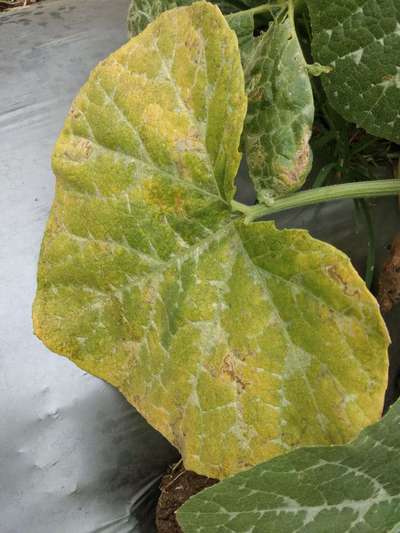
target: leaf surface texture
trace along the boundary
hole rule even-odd
[[[277,197],[284,196],[299,189],[303,184],[312,166],[312,153],[309,145],[314,117],[314,106],[312,89],[302,51],[297,38],[291,28],[290,23],[287,19],[284,23],[272,23],[268,31],[259,37],[246,67],[247,90],[249,102],[244,134],[244,142],[250,176],[255,186],[259,202],[267,204]]]
[[[313,32],[313,40],[312,45],[314,58],[321,63],[332,67],[334,72],[323,76],[323,83],[329,100],[334,109],[347,120],[355,123],[372,134],[400,143],[400,65],[399,61],[400,39],[400,2],[396,0],[351,0],[344,2],[340,0],[308,0]]]
[[[114,384],[151,424],[181,451],[186,468],[219,479],[303,444],[346,442],[380,415],[387,375],[387,334],[376,303],[344,254],[310,237],[306,231],[278,231],[270,221],[246,226],[231,215],[229,204],[235,193],[234,180],[240,160],[238,148],[246,110],[243,72],[236,38],[216,6],[202,2],[164,13],[142,33],[97,66],[75,100],[53,153],[53,166],[57,179],[56,195],[41,250],[34,314],[35,333],[54,351],[71,358],[78,366]]]
[[[357,439],[350,444],[342,446],[303,448],[250,469],[203,491],[189,500],[178,512],[178,519],[185,533],[193,533],[204,531],[211,533],[222,531],[232,533],[247,531],[258,533],[321,533],[396,532],[400,530],[400,467],[398,459],[400,450],[400,402],[398,401],[380,422],[364,430]]]

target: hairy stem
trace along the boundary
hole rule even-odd
[[[252,206],[247,206],[235,201],[232,202],[232,210],[242,212],[245,216],[245,222],[249,223],[259,218],[279,212],[294,208],[337,200],[387,196],[396,195],[400,193],[400,179],[382,180],[358,182],[321,187],[296,193],[284,198],[277,199],[270,207],[260,204]]]

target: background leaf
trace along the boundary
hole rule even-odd
[[[311,168],[312,155],[309,143],[311,135],[314,116],[314,107],[312,90],[303,55],[297,37],[293,34],[289,21],[281,23],[272,23],[268,31],[260,37],[246,69],[248,101],[248,113],[245,124],[244,142],[250,176],[256,188],[258,200],[263,203],[269,203],[272,199],[297,190],[302,186]]]
[[[246,108],[243,73],[236,39],[219,10],[210,4],[197,3],[189,7],[166,12],[138,36],[98,65],[74,102],[53,154],[53,166],[57,179],[56,195],[42,247],[34,312],[35,332],[52,350],[69,357],[80,367],[116,385],[145,418],[181,451],[186,468],[220,479],[301,444],[346,442],[380,414],[387,377],[387,334],[376,303],[344,254],[301,231],[278,231],[271,222],[245,226],[231,216],[230,207],[240,155],[238,149]]]
[[[345,2],[341,0],[308,0],[313,32],[312,50],[316,61],[333,67],[333,73],[323,76],[323,84],[331,105],[347,120],[355,123],[370,133],[396,142],[400,142],[400,69],[399,57],[400,43],[400,2],[391,0],[353,0]]]
[[[242,64],[245,65],[249,55],[253,50],[255,42],[254,35],[254,14],[244,11],[231,14],[226,16],[227,21],[232,30],[236,33],[242,58]]]
[[[256,533],[321,533],[396,532],[400,530],[400,465],[398,460],[400,451],[400,402],[398,401],[390,410],[383,420],[363,431],[355,441],[345,446],[303,448],[270,461],[224,481],[213,487],[203,491],[189,500],[177,513],[179,522],[185,533],[205,532],[212,533],[219,531],[235,532],[252,531]]]

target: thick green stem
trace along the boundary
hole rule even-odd
[[[259,218],[279,212],[294,208],[337,200],[387,196],[400,194],[400,179],[383,180],[359,182],[328,186],[318,188],[299,192],[287,197],[276,200],[271,206],[267,206],[260,204],[253,206],[247,206],[235,201],[232,202],[232,210],[242,212],[245,216],[246,224]]]

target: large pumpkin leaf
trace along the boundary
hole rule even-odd
[[[148,24],[157,18],[162,13],[167,10],[183,6],[188,6],[193,4],[193,0],[132,0],[128,12],[128,28],[130,36],[135,36],[144,30]],[[239,0],[219,0],[211,2],[216,5],[225,13],[229,13],[237,11],[239,9],[246,9],[246,6]]]
[[[313,93],[301,48],[288,20],[282,23],[272,23],[268,31],[260,37],[246,69],[247,89],[249,102],[244,134],[244,140],[249,172],[256,189],[259,202],[268,203],[276,197],[283,196],[300,188],[303,184],[311,168],[312,154],[309,144],[314,116]]]
[[[386,380],[387,334],[376,303],[344,255],[301,231],[278,231],[271,222],[245,226],[233,218],[228,206],[235,192],[233,182],[240,159],[238,149],[246,108],[243,73],[236,38],[217,8],[203,2],[167,12],[96,68],[74,102],[53,154],[53,166],[57,179],[56,196],[41,251],[34,314],[35,331],[52,350],[69,357],[80,367],[114,384],[141,413],[181,451],[186,468],[213,477],[223,477],[302,444],[344,442],[380,415]]]
[[[165,11],[178,7],[191,5],[194,0],[132,0],[128,12],[128,29],[130,36],[135,36],[142,32],[147,26],[151,22],[156,19],[159,15]]]
[[[128,28],[130,36],[135,36],[145,29],[147,25],[158,17],[164,11],[178,7],[192,5],[194,0],[132,0],[128,14]],[[226,18],[229,25],[235,32],[237,36],[242,57],[243,62],[253,47],[254,41],[253,35],[254,31],[254,16],[246,10],[242,11],[237,10],[243,6],[239,0],[235,2],[231,3],[224,1],[213,1],[212,3],[217,5],[223,13],[227,13]]]
[[[228,532],[281,533],[329,533],[400,532],[400,400],[390,410],[383,420],[363,431],[357,439],[350,444],[343,446],[303,448],[265,463],[222,482],[190,499],[178,512],[178,519],[185,533],[205,532],[210,533],[224,531]]]
[[[331,105],[346,119],[356,123],[372,134],[400,143],[400,65],[399,61],[400,39],[400,2],[396,0],[353,0],[344,2],[343,0],[308,0],[313,32],[312,48],[315,59],[323,64],[333,66],[332,74],[323,76],[323,83]]]

